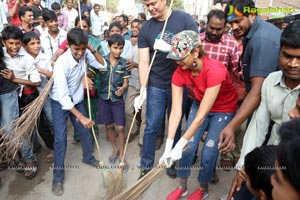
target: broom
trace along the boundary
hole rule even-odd
[[[127,148],[131,132],[138,112],[135,112],[129,131],[125,144],[123,156],[120,163],[120,169],[115,176],[112,181],[112,189],[108,189],[107,192],[107,196],[110,199],[115,196],[119,194],[123,189],[124,188],[123,181],[123,173],[124,161]],[[164,168],[159,167],[161,168],[153,169],[142,178],[134,185],[138,185],[136,190],[134,186],[133,185],[132,191],[129,188],[129,193],[125,193],[127,194],[120,199],[126,199],[126,195],[130,195],[130,191],[131,192],[137,196],[134,197],[137,197],[141,195],[152,183],[156,178],[160,175]],[[139,100],[140,104],[145,91],[145,90],[149,77],[150,72],[155,58],[157,53],[157,50],[155,50],[153,55],[147,72],[146,79],[143,85],[141,92],[141,97]],[[161,40],[163,36],[167,25],[168,19],[171,13],[171,10],[174,0],[171,0],[170,6],[166,20],[165,20],[161,35],[160,34],[160,38]],[[130,199],[134,199],[136,198],[132,198]]]
[[[102,172],[103,185],[106,187],[110,186],[112,181],[112,173],[111,173],[107,170],[108,168],[105,163],[102,156],[97,138],[94,130],[94,126],[92,126],[92,132],[93,138],[95,142],[98,154],[99,160],[100,170],[101,168]],[[84,72],[86,88],[87,92],[88,108],[89,119],[92,120],[91,109],[90,96],[88,80],[87,75],[87,71],[86,67],[84,67],[85,71]],[[79,17],[80,21],[82,21],[81,10],[80,6],[78,7],[79,11]],[[83,64],[85,66],[86,66],[86,62],[84,57]],[[78,5],[80,5],[80,0],[78,0]],[[81,25],[81,29],[83,29],[82,24],[81,22],[80,27]]]
[[[9,128],[10,132],[6,134],[2,134],[2,138],[4,141],[0,146],[0,152],[2,149],[4,153],[0,157],[10,160],[14,158],[19,148],[22,141],[26,140],[30,141],[33,129],[36,128],[38,121],[46,99],[52,87],[54,80],[52,76],[42,91],[36,99],[26,106],[21,116],[12,122]]]

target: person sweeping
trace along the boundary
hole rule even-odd
[[[171,50],[167,57],[177,62],[178,66],[172,77],[172,107],[169,121],[168,134],[164,153],[160,159],[159,163],[168,167],[172,165],[175,161],[179,160],[179,167],[176,175],[180,178],[179,187],[169,194],[167,200],[176,200],[183,196],[188,195],[187,182],[195,151],[205,130],[208,130],[208,135],[205,140],[202,151],[200,167],[200,173],[198,179],[200,185],[198,189],[187,198],[190,200],[197,199],[197,200],[205,198],[208,194],[208,183],[213,175],[214,165],[218,155],[218,139],[220,131],[228,124],[233,117],[237,108],[238,97],[227,70],[223,64],[206,56],[199,43],[198,33],[192,31],[183,31],[173,36],[171,44]],[[182,110],[181,106],[184,86],[188,88],[189,94],[194,98],[186,125],[186,131],[172,150],[175,133],[180,121],[182,114]]]

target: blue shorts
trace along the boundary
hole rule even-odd
[[[98,108],[98,112],[97,123],[100,124],[108,125],[114,123],[119,126],[125,126],[125,104],[122,98],[121,100],[120,100],[116,102],[112,102],[111,100],[104,100],[100,98],[99,97]]]

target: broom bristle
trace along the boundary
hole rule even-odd
[[[34,128],[36,128],[40,114],[44,105],[45,101],[49,94],[52,87],[54,80],[53,75],[43,90],[36,99],[26,106],[20,117],[15,120],[10,124],[9,133],[5,133],[2,138],[5,141],[1,144],[0,149],[4,151],[0,157],[10,160],[13,159],[17,152],[21,143],[25,140],[30,141],[31,136]]]
[[[108,169],[104,169],[106,168],[102,169],[103,183],[103,184],[105,187],[109,187],[112,183],[113,176],[111,172],[108,171]]]
[[[118,195],[111,199],[114,200],[134,200],[138,199],[153,182],[161,175],[164,170],[164,168],[158,167],[154,169],[153,169],[149,172],[137,182],[130,188]]]
[[[124,188],[123,177],[123,170],[121,169],[115,174],[116,175],[112,177],[112,181],[110,185],[108,185],[106,195],[106,199],[110,200],[111,199],[115,196],[121,193]]]

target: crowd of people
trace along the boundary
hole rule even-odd
[[[53,162],[53,173],[52,190],[53,194],[59,196],[63,195],[65,174],[64,166],[67,144],[67,126],[69,118],[74,128],[73,139],[74,144],[80,143],[82,148],[82,162],[96,168],[100,167],[99,162],[93,155],[93,138],[91,132],[92,127],[97,135],[105,134],[112,147],[112,154],[108,156],[110,164],[121,164],[124,173],[129,169],[128,160],[123,160],[125,139],[130,136],[129,141],[138,135],[138,143],[140,150],[140,178],[146,175],[154,166],[156,151],[163,144],[165,134],[165,149],[159,160],[159,164],[166,166],[167,175],[173,178],[180,177],[179,186],[167,196],[167,200],[176,200],[188,194],[187,183],[191,167],[197,161],[199,144],[203,141],[199,166],[198,187],[187,199],[205,199],[209,193],[209,183],[218,183],[217,169],[219,165],[225,170],[237,169],[237,173],[233,180],[227,199],[300,199],[300,177],[297,170],[300,166],[298,155],[300,132],[300,115],[300,21],[295,21],[287,24],[283,31],[263,20],[255,13],[244,12],[244,7],[256,8],[253,0],[229,0],[223,10],[212,9],[207,15],[207,21],[198,23],[186,12],[169,8],[166,0],[147,0],[143,1],[151,17],[147,21],[145,13],[140,13],[136,16],[123,14],[116,16],[109,22],[105,22],[100,13],[101,5],[82,0],[79,5],[72,0],[61,1],[19,0],[9,0],[6,4],[0,1],[0,27],[3,46],[0,51],[0,125],[4,134],[15,134],[9,125],[20,116],[27,105],[36,99],[52,76],[54,81],[51,91],[45,101],[38,126],[33,128],[31,141],[22,140],[16,158],[9,162],[1,161],[1,170],[12,164],[29,179],[34,178],[39,171],[35,154],[41,149],[38,133],[49,150],[49,154],[45,158],[45,162]],[[238,14],[229,15],[230,6],[233,6]],[[99,125],[104,125],[106,133],[100,133]],[[186,120],[185,128],[181,126],[185,116]],[[269,167],[268,170],[259,170],[258,167]],[[134,113],[139,114],[133,123]],[[289,198],[282,197],[283,193]],[[129,130],[133,122],[130,135]]]

